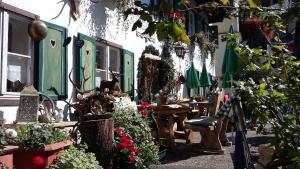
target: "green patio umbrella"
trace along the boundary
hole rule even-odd
[[[222,67],[222,75],[223,73],[222,86],[224,88],[230,88],[231,86],[232,79],[232,75],[237,72],[238,65],[239,59],[239,58],[236,52],[230,47],[228,43],[226,45],[223,62]],[[234,34],[232,24],[229,29],[229,33]]]
[[[211,78],[207,71],[206,66],[205,62],[204,64],[203,62],[202,70],[200,76],[200,87],[204,87],[203,94],[205,97],[206,93],[206,87],[212,86],[211,85]]]
[[[196,69],[194,67],[193,61],[190,67],[187,72],[187,86],[191,89],[196,88],[200,86],[200,82],[198,77]],[[194,93],[194,91],[191,91],[191,93]]]
[[[207,87],[211,86],[211,78],[206,69],[206,67],[205,63],[203,63],[202,70],[200,77],[200,87]]]

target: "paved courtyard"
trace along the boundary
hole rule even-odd
[[[185,144],[183,140],[176,140],[176,149],[168,152],[167,157],[165,161],[163,161],[161,165],[156,165],[150,166],[150,169],[233,169],[233,162],[232,158],[234,151],[234,145],[230,146],[222,147],[225,149],[225,153],[223,155],[211,154],[204,154],[200,152],[197,148],[200,138],[200,134],[198,132],[194,132],[194,139],[192,140],[192,144]],[[251,154],[257,157],[257,146],[260,144],[264,144],[272,136],[268,135],[257,135],[255,131],[248,131],[247,136],[248,142],[250,146]],[[228,138],[231,139],[231,133],[228,133]]]

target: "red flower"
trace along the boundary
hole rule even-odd
[[[174,19],[179,19],[181,16],[182,15],[178,12],[171,12],[173,13],[168,13],[168,17]]]
[[[142,114],[144,118],[147,118],[148,116],[148,112],[143,112]]]
[[[118,133],[122,132],[120,131],[122,130],[118,127],[114,129],[116,130],[115,131]]]
[[[136,153],[141,153],[142,151],[142,150],[138,148],[136,149],[135,150]]]
[[[127,148],[129,152],[135,152],[137,150],[133,147],[135,146],[131,146]]]
[[[129,159],[129,163],[135,163],[136,161],[136,157],[134,155],[130,155]]]
[[[147,102],[142,102],[141,105],[142,110],[143,109],[151,107],[149,106],[151,105]]]
[[[127,142],[125,143],[130,144],[131,142],[131,138],[129,137],[124,133],[122,133],[121,143],[122,142]]]
[[[123,149],[128,147],[128,143],[127,142],[123,142],[117,145],[118,150],[119,149]]]
[[[34,156],[32,159],[32,161],[34,165],[39,167],[44,166],[45,162],[45,161],[44,157],[37,155],[38,156]]]

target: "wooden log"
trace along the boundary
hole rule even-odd
[[[88,151],[95,153],[96,157],[100,164],[104,169],[111,169],[113,165],[113,136],[114,120],[113,118],[109,118],[107,119],[102,119],[83,121],[79,126],[79,130],[81,134],[81,142],[86,143],[88,146]]]

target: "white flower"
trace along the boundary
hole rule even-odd
[[[35,124],[34,123],[33,128],[37,129],[41,128],[41,125],[39,124]]]
[[[79,92],[77,95],[77,99],[82,100],[83,100],[84,96],[83,98],[83,94],[82,96]]]
[[[5,132],[5,136],[11,139],[13,139],[17,137],[17,132],[13,129],[6,129]]]

